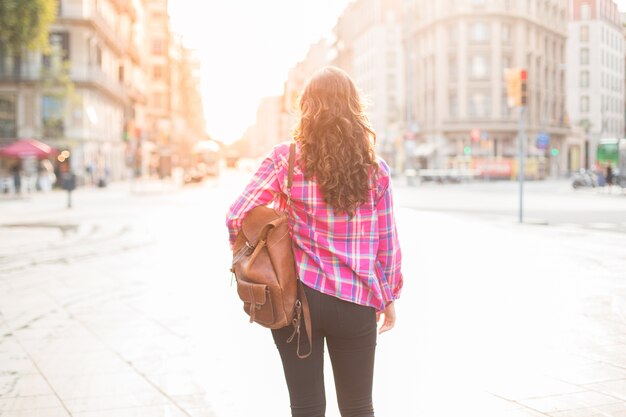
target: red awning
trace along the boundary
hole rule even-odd
[[[56,149],[52,147],[34,139],[22,139],[0,149],[0,156],[22,158],[33,157],[41,159],[47,158],[58,153]]]

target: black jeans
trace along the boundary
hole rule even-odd
[[[332,366],[339,409],[342,417],[374,417],[372,398],[373,373],[377,331],[375,309],[344,301],[304,286],[311,312],[313,353],[306,359],[299,359],[296,354],[296,340],[286,343],[293,330],[293,326],[271,331],[281,357],[289,393],[292,417],[324,417],[326,405],[323,370],[324,356],[324,338],[327,344]],[[301,338],[301,352],[309,351],[304,333]]]

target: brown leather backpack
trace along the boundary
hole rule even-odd
[[[231,271],[235,274],[238,294],[244,305],[244,311],[249,315],[251,323],[256,322],[265,327],[276,329],[282,328],[290,324],[295,328],[287,342],[291,342],[297,334],[297,353],[300,358],[308,357],[312,348],[310,318],[307,300],[297,273],[287,215],[284,213],[265,206],[257,206],[246,215],[233,247],[233,258]],[[288,208],[291,204],[290,197],[295,156],[295,143],[290,145],[288,181],[287,186]],[[309,343],[309,353],[300,355],[300,339],[303,314]]]

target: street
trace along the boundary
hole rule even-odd
[[[229,271],[231,257],[223,216],[251,172],[226,170],[220,178],[196,185],[116,183],[105,189],[85,188],[74,191],[72,209],[66,209],[67,197],[62,191],[15,200],[0,200],[0,416],[157,417],[274,417],[289,416],[289,404],[280,361],[268,329],[248,323]],[[374,401],[377,416],[581,417],[626,415],[626,196],[617,190],[572,190],[566,181],[526,183],[526,224],[517,224],[517,184],[508,182],[447,185],[427,184],[408,186],[402,177],[395,182],[396,216],[402,245],[405,286],[397,307],[397,327],[378,338]],[[327,417],[338,417],[330,366],[326,360]]]

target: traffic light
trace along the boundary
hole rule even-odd
[[[520,69],[520,100],[521,106],[526,106],[527,102],[527,70],[525,69]]]
[[[465,146],[464,149],[464,154],[468,156],[471,155],[472,151],[472,150],[471,146]]]
[[[509,107],[516,107],[525,106],[527,102],[527,70],[523,68],[505,68],[505,74],[507,89],[507,100]]]
[[[558,148],[552,148],[551,150],[551,154],[554,158],[555,157],[559,155],[559,151]]]

